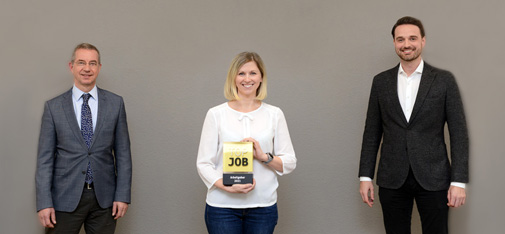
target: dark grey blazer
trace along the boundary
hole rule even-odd
[[[407,177],[410,166],[416,179],[425,190],[436,191],[447,189],[451,182],[468,183],[468,137],[465,117],[462,103],[458,87],[454,78],[450,72],[435,68],[425,63],[415,104],[409,121],[407,121],[400,104],[397,91],[397,77],[399,65],[375,76],[372,85],[362,145],[359,172],[359,176],[374,178],[374,174],[378,149],[381,144],[380,158],[377,175],[377,184],[385,188],[396,189],[402,186]],[[449,159],[444,138],[444,128],[446,122],[450,133],[451,163]]]
[[[119,201],[130,203],[132,167],[129,136],[123,99],[119,96],[107,91],[98,88],[98,115],[91,147],[88,149],[83,138],[76,118],[72,101],[72,89],[55,98],[46,102],[43,114],[39,141],[36,180],[37,210],[53,207],[58,211],[71,212],[76,208],[80,200],[84,185],[86,170],[89,161],[93,170],[94,188],[99,205],[103,208],[111,207],[114,201]]]

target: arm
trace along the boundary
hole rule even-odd
[[[202,180],[209,190],[220,178],[222,181],[222,171],[217,170],[218,155],[218,149],[219,145],[218,138],[219,137],[217,121],[214,115],[210,109],[206,115],[202,129],[197,159],[197,169],[200,176]]]
[[[37,168],[35,180],[36,182],[36,194],[37,208],[39,220],[42,226],[50,228],[54,228],[54,224],[56,224],[55,213],[53,206],[51,190],[52,184],[55,151],[56,145],[56,131],[49,105],[46,101],[44,108],[40,132],[37,159]]]
[[[258,141],[257,141],[253,138],[246,138],[240,141],[243,142],[253,142],[253,150],[254,150],[253,154],[254,158],[262,162],[264,162],[268,161],[269,157],[262,149]],[[281,173],[283,172],[283,162],[280,158],[280,157],[274,155],[273,158],[267,165],[277,171]]]
[[[289,132],[286,120],[282,110],[279,109],[277,116],[277,120],[273,145],[273,150],[272,154],[275,155],[274,158],[268,165],[274,169],[275,169],[278,175],[282,175],[291,173],[296,167],[297,160],[292,143]]]
[[[368,107],[365,128],[363,135],[362,148],[361,152],[359,172],[360,182],[360,189],[359,189],[363,202],[368,204],[368,206],[372,207],[374,199],[374,188],[372,182],[375,172],[377,154],[382,136],[383,131],[382,126],[382,122],[380,108],[378,98],[377,78],[375,78],[373,82]]]
[[[114,153],[116,164],[117,177],[116,180],[116,187],[114,201],[114,207],[120,207],[120,214],[123,209],[126,213],[124,206],[131,202],[131,192],[132,170],[132,164],[129,135],[127,123],[127,119],[123,100],[121,97],[120,102],[120,108],[118,118],[116,125],[115,139],[114,144]],[[116,209],[112,212],[116,214]],[[121,203],[116,203],[117,202],[123,202]]]
[[[466,198],[466,194],[464,186],[460,186],[468,182],[468,171],[469,143],[466,122],[463,105],[457,84],[453,76],[449,72],[448,79],[446,102],[446,107],[447,123],[450,135],[451,157],[451,185],[448,192],[448,206],[453,207],[458,207],[464,205]]]
[[[43,113],[38,146],[37,167],[35,179],[36,183],[36,189],[37,211],[47,208],[53,207],[53,204],[51,190],[52,185],[54,164],[56,149],[56,132],[51,111],[48,103],[46,102]]]
[[[275,121],[274,128],[275,133],[273,141],[273,158],[267,165],[276,171],[277,174],[280,175],[288,174],[296,168],[296,164],[297,160],[295,154],[290,137],[286,121],[282,111],[279,108],[274,121]],[[259,142],[252,138],[246,138],[241,141],[244,142],[253,142],[254,152],[254,158],[262,162],[268,161],[269,157],[263,150]]]
[[[450,136],[451,158],[451,182],[468,183],[468,174],[469,142],[465,116],[461,98],[457,84],[452,74],[449,74],[448,80],[446,102],[446,109],[447,123]]]

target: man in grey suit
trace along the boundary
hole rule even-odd
[[[372,85],[362,145],[359,171],[361,196],[364,203],[371,207],[374,203],[374,188],[372,182],[375,172],[377,153],[380,145],[381,150],[376,182],[379,187],[379,196],[382,208],[385,228],[387,233],[410,233],[411,217],[414,199],[416,202],[421,219],[423,233],[431,234],[448,233],[448,215],[449,207],[459,207],[465,203],[465,185],[468,181],[468,135],[461,97],[454,77],[451,73],[434,67],[423,61],[421,54],[426,41],[423,25],[418,19],[406,16],[398,20],[392,30],[396,53],[400,58],[400,64],[375,76]],[[444,129],[446,122],[450,133],[451,160],[449,160],[444,137]]]
[[[78,234],[83,224],[87,233],[114,233],[117,219],[124,216],[130,202],[131,190],[132,168],[129,137],[125,109],[122,97],[105,90],[96,87],[96,80],[101,68],[100,55],[98,49],[91,44],[83,43],[75,47],[69,67],[74,77],[74,85],[72,89],[46,102],[42,119],[38,151],[36,179],[36,197],[39,220],[46,229],[46,233]]]

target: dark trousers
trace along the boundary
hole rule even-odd
[[[101,208],[99,205],[92,187],[89,189],[85,186],[81,199],[75,211],[71,212],[61,212],[57,211],[55,212],[56,218],[56,222],[55,228],[46,228],[46,234],[78,234],[83,224],[84,224],[84,228],[87,234],[113,234],[115,230],[116,221],[112,215],[112,207],[108,208]]]
[[[421,220],[423,234],[448,234],[448,213],[449,209],[447,205],[447,190],[439,191],[427,191],[420,186],[416,180],[411,170],[404,185],[398,189],[390,189],[379,187],[379,196],[383,212],[384,223],[387,234],[411,234],[411,222],[413,206],[413,201],[415,200],[420,216]]]

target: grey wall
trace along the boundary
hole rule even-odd
[[[173,1],[55,1],[26,1],[3,0],[0,9],[0,132],[0,233],[42,233],[35,211],[34,176],[40,119],[45,101],[69,89],[73,83],[67,65],[73,47],[80,42],[89,42],[98,46],[102,53],[103,66],[98,81],[99,86],[122,95],[125,99],[131,136],[134,165],[133,200],[127,215],[118,222],[117,233],[206,233],[203,217],[206,189],[197,174],[195,163],[201,128],[206,111],[211,107],[224,102],[222,89],[230,60],[239,52],[249,50],[258,52],[265,60],[269,81],[269,95],[265,102],[281,107],[286,115],[299,163],[294,173],[280,178],[279,201],[280,219],[275,233],[383,233],[382,217],[379,204],[371,209],[362,204],[358,191],[357,173],[362,133],[371,80],[374,75],[397,64],[398,59],[394,52],[390,30],[396,19],[408,14],[423,19],[427,33],[427,41],[423,57],[431,64],[452,71],[457,77],[465,104],[471,141],[471,182],[468,186],[468,198],[465,207],[450,210],[450,226],[452,233],[503,233],[505,212],[502,196],[505,192],[502,169],[505,164],[503,110],[505,80],[503,75],[504,1],[494,1],[342,1],[263,0]],[[415,215],[413,227],[419,229],[419,216]]]

